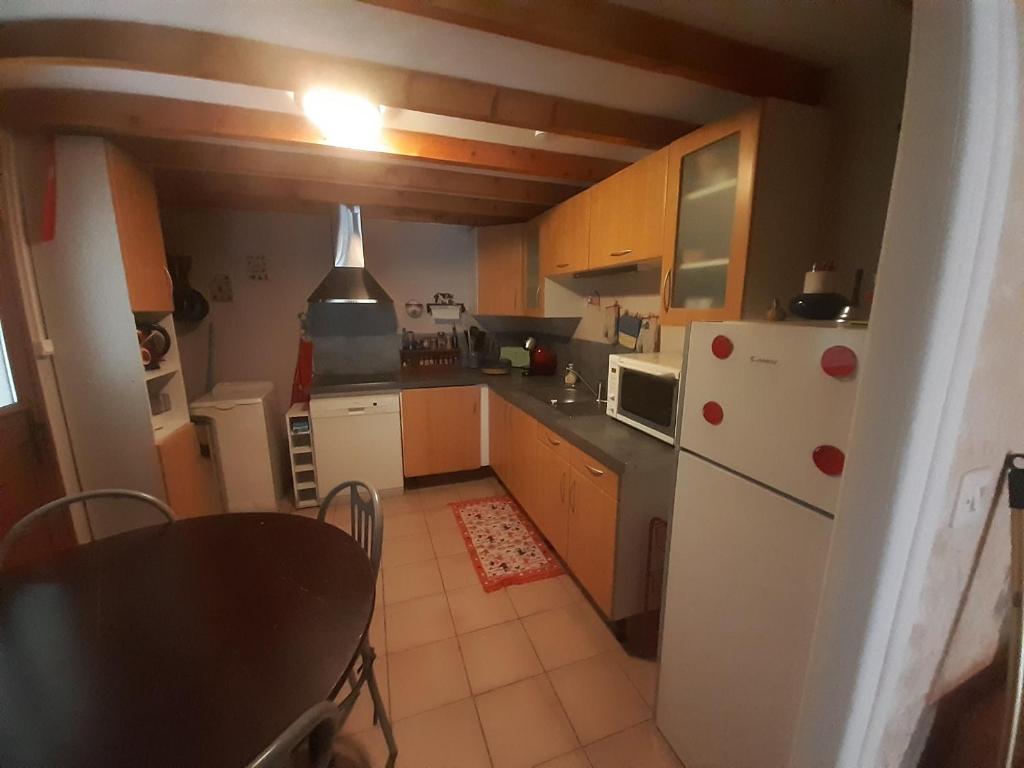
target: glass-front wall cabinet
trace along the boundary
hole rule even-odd
[[[757,123],[756,117],[745,116],[688,135],[674,145],[670,157],[668,208],[670,242],[666,242],[662,297],[665,321],[669,324],[683,324],[693,320],[738,318],[742,294],[742,286],[751,208],[751,194]]]

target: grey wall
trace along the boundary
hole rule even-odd
[[[192,399],[208,389],[208,381],[269,380],[275,384],[279,413],[288,405],[300,334],[298,314],[307,310],[306,298],[331,266],[333,258],[331,221],[327,215],[245,211],[164,209],[161,213],[168,254],[188,254],[193,260],[190,283],[210,299],[214,274],[228,274],[234,291],[232,302],[212,302],[209,317],[195,327],[178,329],[187,393]],[[398,331],[402,326],[422,332],[451,328],[450,323],[439,327],[427,315],[415,321],[405,315],[404,303],[411,299],[427,302],[434,292],[452,292],[472,310],[476,303],[475,234],[465,227],[364,219],[366,265],[395,301],[396,314],[389,309],[387,318],[348,317],[342,313],[318,323],[315,358],[320,370],[344,370],[354,364],[376,366],[390,358],[397,367]],[[247,260],[253,254],[266,258],[267,281],[250,280],[247,274]]]

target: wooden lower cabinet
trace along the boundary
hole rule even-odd
[[[567,550],[568,542],[569,504],[571,477],[571,466],[566,460],[558,456],[553,449],[539,442],[536,451],[537,462],[533,506],[529,513],[534,522],[557,552],[564,554]]]
[[[573,468],[570,490],[570,506],[568,528],[568,546],[563,555],[571,570],[601,609],[609,616],[612,612],[614,570],[617,528],[617,499],[606,494],[577,468]]]
[[[532,417],[491,392],[489,410],[490,459],[492,468],[553,548],[606,615],[612,616],[618,519],[619,475],[563,439]]]
[[[161,466],[168,504],[178,517],[183,518],[215,514],[223,511],[212,461],[202,457],[195,426],[188,422],[157,443],[157,450]]]
[[[524,509],[528,511],[534,506],[534,488],[536,484],[537,461],[536,420],[518,408],[509,406],[509,438],[508,477],[506,484]]]
[[[475,386],[415,389],[403,391],[401,397],[401,410],[404,476],[413,477],[476,469],[481,466],[480,419],[480,388]]]

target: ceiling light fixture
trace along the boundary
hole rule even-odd
[[[304,92],[301,99],[301,106],[307,117],[319,128],[327,142],[336,146],[369,150],[381,150],[382,107],[360,96],[325,87],[315,87]]]

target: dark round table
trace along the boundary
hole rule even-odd
[[[347,672],[371,617],[375,589],[367,556],[350,536],[330,525],[292,514],[234,514],[190,519],[121,534],[71,550],[43,566],[0,572],[0,767],[17,768],[52,766],[157,766],[234,768],[246,765],[294,719],[318,700],[325,700]]]

